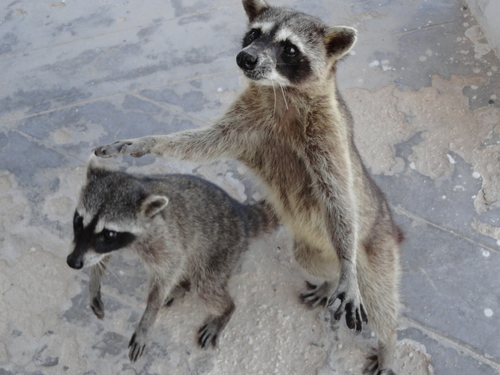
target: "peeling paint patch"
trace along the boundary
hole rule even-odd
[[[475,25],[465,30],[465,34],[471,41],[474,45],[475,58],[478,59],[492,51],[492,49],[487,42],[483,33],[479,25]],[[479,42],[483,39],[483,43]]]
[[[495,227],[485,223],[479,221],[479,220],[475,219],[474,220],[471,224],[471,225],[475,230],[484,235],[493,238],[497,240],[497,245],[500,240],[500,227]]]
[[[482,179],[482,190],[476,194],[474,205],[478,213],[494,208],[500,207],[500,144],[493,142],[486,143],[496,132],[500,117],[500,108],[488,106],[469,111],[469,98],[463,94],[464,88],[472,86],[482,87],[489,83],[489,77],[481,75],[463,76],[452,75],[449,80],[434,74],[431,87],[425,87],[417,91],[409,90],[401,90],[392,85],[386,86],[376,91],[370,91],[358,88],[346,90],[345,96],[355,119],[355,138],[363,158],[374,174],[394,175],[403,171],[405,167],[405,161],[395,155],[394,145],[407,141],[419,131],[423,140],[412,147],[412,152],[408,157],[409,166],[425,176],[436,179],[442,176],[450,176],[455,166],[450,155],[455,154],[464,159]]]

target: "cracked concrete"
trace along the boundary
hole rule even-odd
[[[145,306],[146,276],[141,264],[128,252],[114,257],[103,283],[104,321],[97,320],[88,306],[88,270],[76,272],[64,263],[72,241],[71,222],[90,149],[119,139],[171,132],[204,126],[220,115],[244,84],[234,61],[246,20],[239,0],[196,1],[192,0],[114,1],[13,1],[0,6],[0,137],[0,374],[342,374],[360,374],[365,358],[375,340],[368,330],[356,337],[342,325],[334,324],[329,310],[308,310],[300,305],[297,298],[306,277],[292,259],[288,234],[283,230],[253,243],[229,286],[237,308],[216,350],[200,351],[195,344],[195,332],[206,313],[201,302],[191,294],[161,312],[143,359],[132,365],[127,359],[127,344]],[[397,355],[397,374],[499,374],[500,250],[500,64],[466,5],[452,0],[398,2],[394,0],[276,1],[272,4],[290,6],[315,15],[332,24],[345,24],[359,29],[359,40],[353,51],[339,66],[338,82],[355,119],[356,141],[368,168],[391,202],[396,220],[407,233],[402,248],[402,314]],[[124,158],[114,161],[123,168],[141,173],[191,173],[215,182],[241,201],[260,198],[262,193],[248,169],[233,161],[197,164],[174,162],[148,156],[140,159]]]

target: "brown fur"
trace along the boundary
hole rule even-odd
[[[302,294],[302,300],[312,307],[322,304],[340,304],[335,313],[337,320],[345,313],[348,326],[360,330],[366,311],[371,327],[379,337],[379,354],[367,368],[367,372],[373,374],[391,374],[395,347],[399,304],[398,296],[399,266],[398,244],[402,239],[402,233],[394,223],[384,196],[367,173],[353,141],[352,119],[335,86],[335,68],[337,60],[345,54],[355,41],[351,28],[328,28],[317,23],[318,39],[324,38],[324,46],[315,46],[313,73],[298,84],[283,86],[283,96],[275,87],[251,81],[246,89],[217,122],[209,128],[162,136],[152,136],[123,141],[96,149],[97,155],[106,157],[121,154],[141,156],[149,153],[184,160],[201,162],[221,158],[234,158],[246,164],[260,179],[268,193],[266,199],[282,222],[293,232],[295,238],[294,255],[298,262],[311,274],[326,279],[325,283]],[[250,19],[268,21],[293,11],[273,7],[261,9],[263,1],[244,0],[245,8],[251,8]],[[304,16],[303,23],[320,22],[295,11],[296,18]]]

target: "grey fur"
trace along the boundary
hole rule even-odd
[[[312,286],[300,297],[310,308],[320,305],[335,306],[334,318],[339,319],[344,315],[348,327],[360,331],[368,319],[379,340],[378,352],[366,369],[366,373],[376,375],[393,375],[393,367],[399,306],[398,284],[400,271],[399,258],[399,244],[402,240],[402,233],[393,221],[386,199],[365,168],[354,143],[352,118],[336,86],[335,74],[337,62],[349,52],[356,40],[356,31],[348,26],[329,27],[316,18],[290,9],[270,6],[263,0],[242,0],[250,22],[237,62],[251,82],[221,118],[208,128],[161,136],[150,136],[116,142],[96,149],[96,155],[104,157],[126,154],[138,157],[149,153],[161,156],[199,162],[223,158],[234,158],[247,165],[267,188],[268,194],[266,198],[282,222],[290,228],[295,237],[294,254],[299,264],[312,274],[326,280],[321,286]]]
[[[179,175],[145,176],[128,174],[99,165],[94,155],[88,163],[87,180],[82,190],[75,216],[75,231],[74,250],[68,257],[68,265],[74,268],[92,266],[89,284],[90,303],[93,311],[99,319],[104,319],[104,309],[100,292],[101,278],[112,253],[127,248],[134,250],[145,264],[150,280],[149,292],[146,309],[130,341],[129,348],[129,358],[133,363],[143,354],[149,332],[161,307],[171,305],[174,299],[182,296],[192,286],[211,311],[199,332],[199,345],[203,348],[216,345],[217,340],[236,307],[227,289],[227,284],[232,272],[237,265],[251,238],[272,230],[278,223],[271,211],[264,204],[244,205],[233,199],[217,186],[193,176]],[[104,246],[105,233],[119,241],[130,238],[121,234],[130,234],[134,237],[122,247],[111,242]],[[116,235],[109,235],[110,228]]]

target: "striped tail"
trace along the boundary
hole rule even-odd
[[[255,237],[259,236],[265,233],[270,233],[279,226],[280,222],[274,211],[266,201],[262,200],[255,204],[247,206],[248,210],[248,214],[250,231],[250,236]]]

